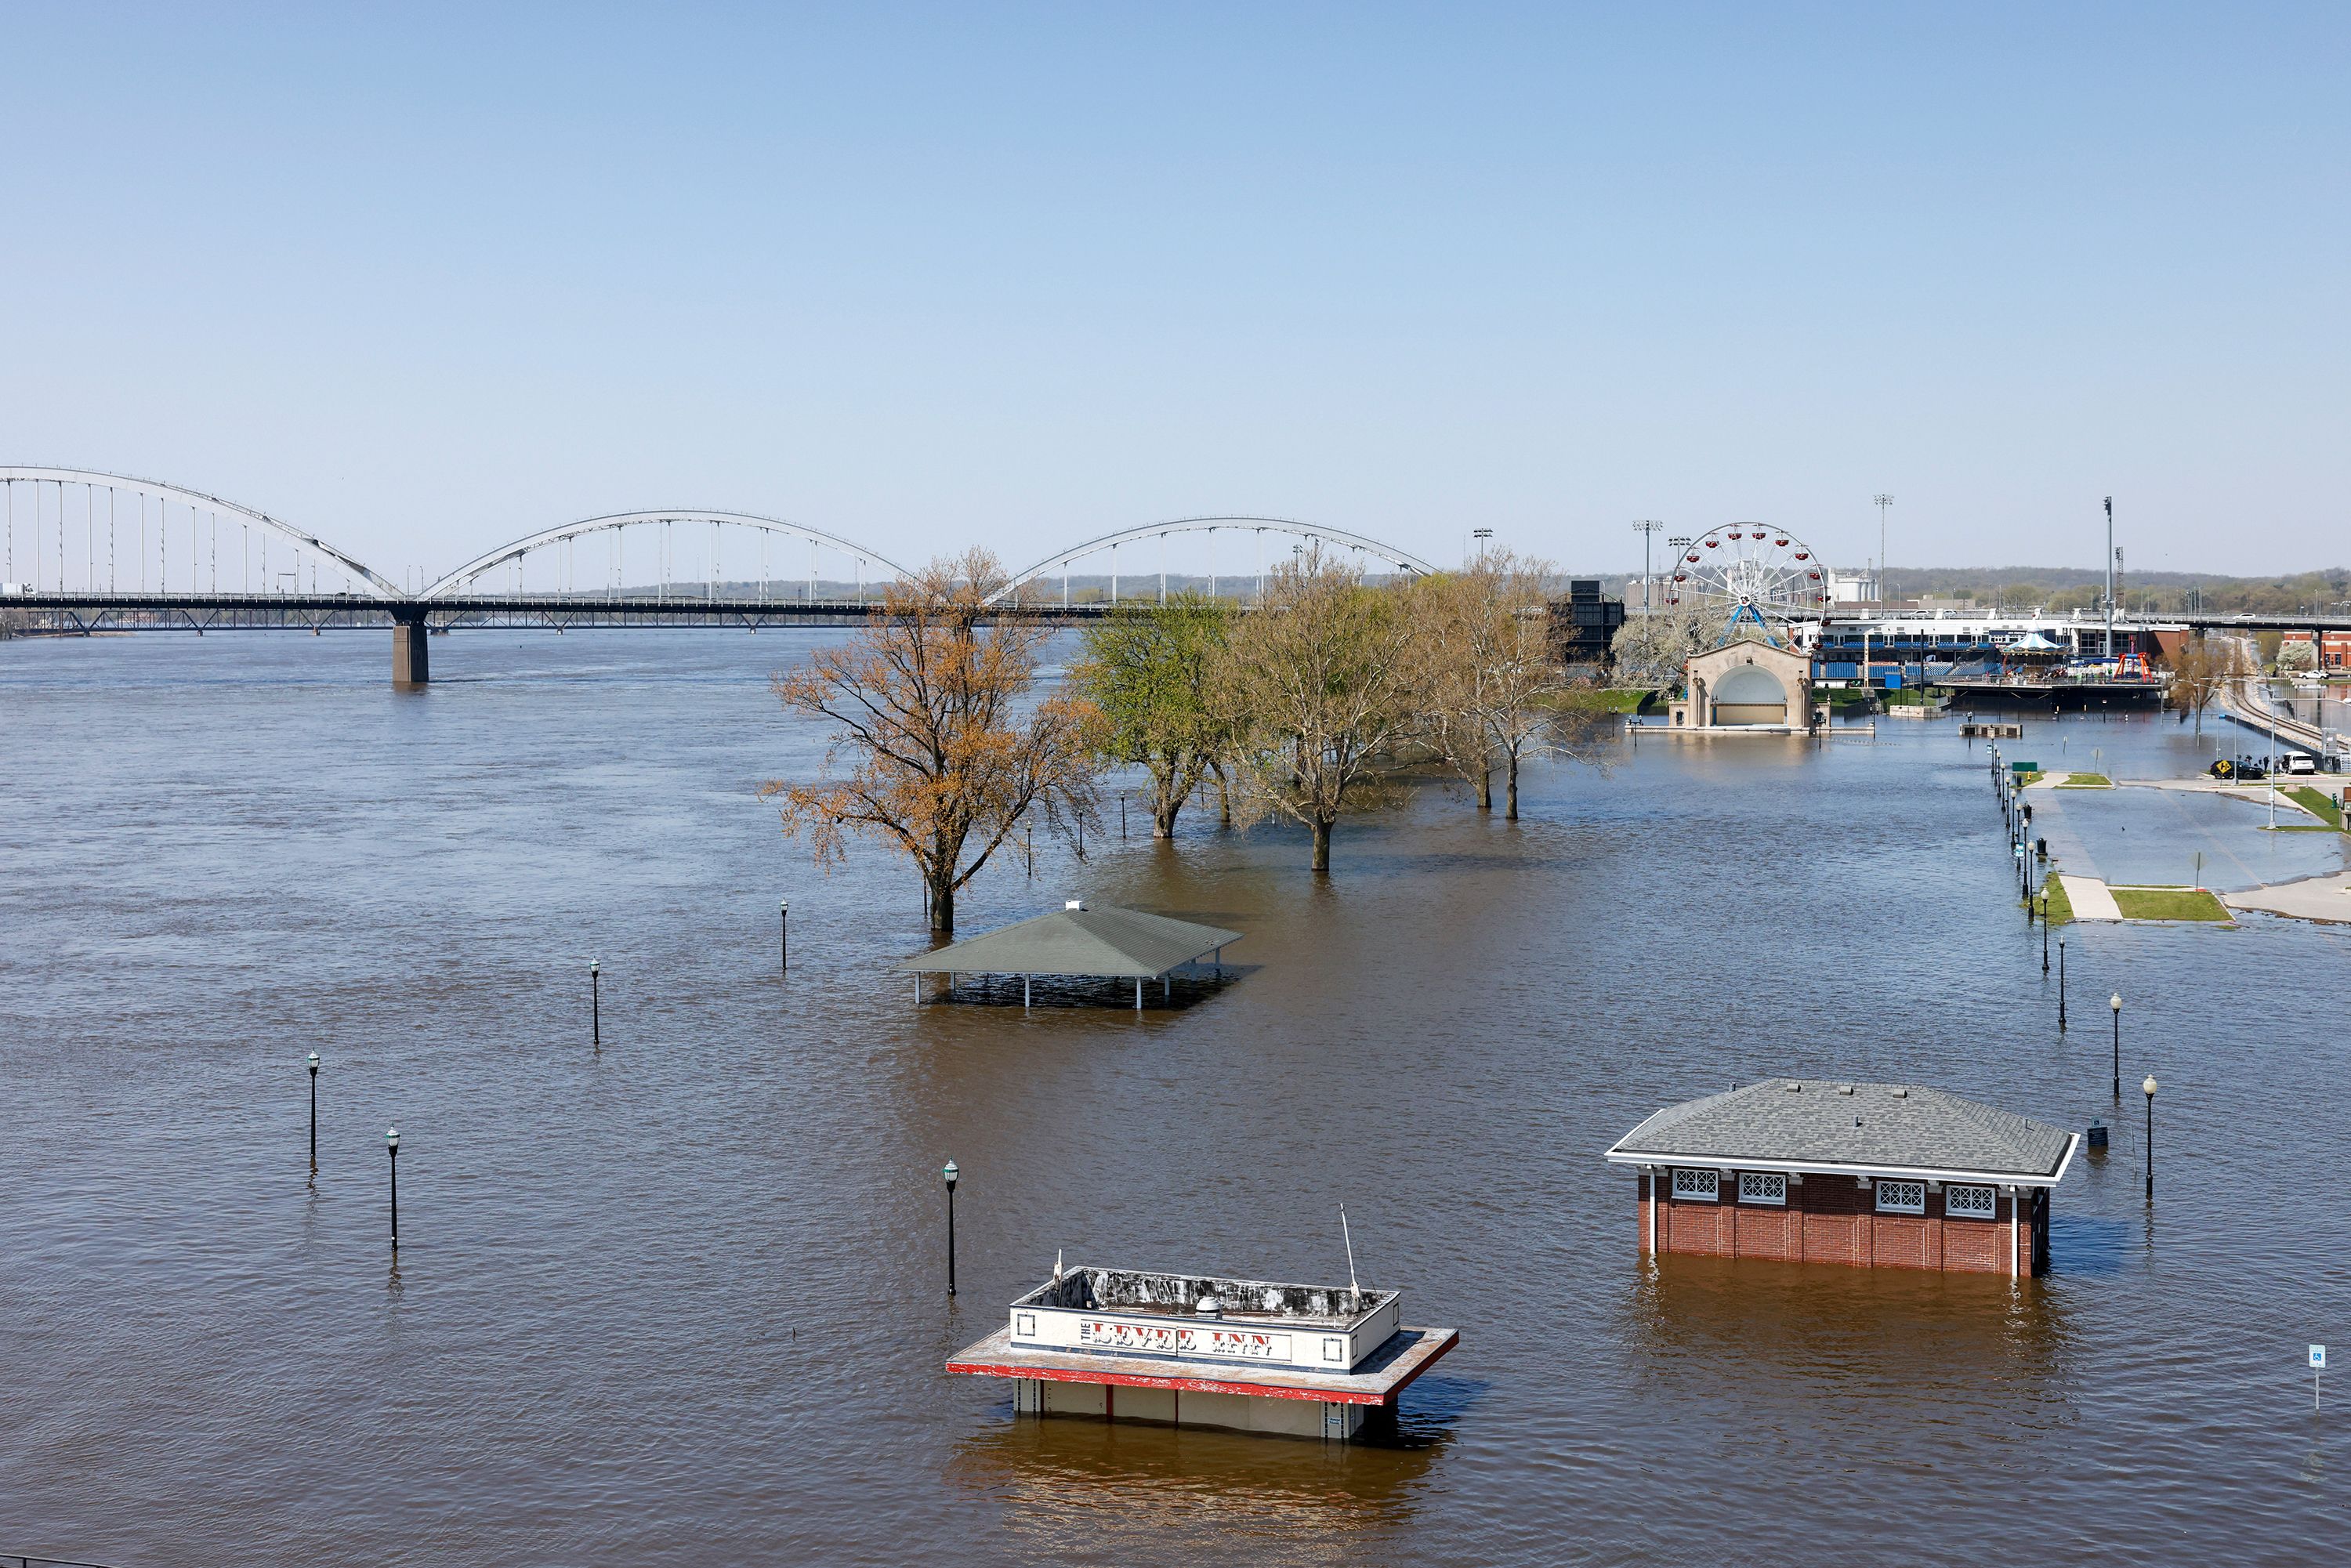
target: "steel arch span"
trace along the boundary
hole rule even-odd
[[[989,600],[991,603],[1010,597],[1027,583],[1051,574],[1093,554],[1125,544],[1177,534],[1221,530],[1276,532],[1342,546],[1419,575],[1435,575],[1439,569],[1420,558],[1368,537],[1328,526],[1287,518],[1243,516],[1186,517],[1140,526],[1092,538],[1045,558],[1019,573]]]
[[[417,598],[429,601],[447,597],[493,569],[518,560],[536,550],[604,532],[616,532],[635,526],[683,523],[739,528],[794,538],[834,552],[901,579],[910,575],[903,566],[874,550],[825,532],[783,519],[735,512],[686,508],[645,510],[601,516],[543,529],[518,538],[472,559],[424,588]]]
[[[402,590],[362,562],[287,521],[216,496],[164,482],[99,471],[26,465],[0,465],[0,481],[81,486],[150,498],[163,506],[179,506],[261,527],[333,561],[364,583],[379,599],[404,598]]]

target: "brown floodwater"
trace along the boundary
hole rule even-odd
[[[1341,828],[1330,882],[1311,880],[1296,831],[1223,832],[1196,810],[1172,847],[1109,838],[986,873],[961,905],[967,933],[1086,895],[1237,927],[1238,978],[1168,1008],[915,1004],[889,961],[926,944],[915,882],[878,846],[825,878],[752,795],[760,779],[814,768],[824,736],[777,710],[765,678],[822,632],[455,635],[428,692],[393,694],[376,635],[151,637],[0,646],[0,1551],[120,1564],[459,1563],[1921,1563],[2345,1560],[2351,1395],[2314,1414],[2305,1344],[2351,1342],[2345,930],[2258,918],[2240,928],[2074,927],[2067,936],[2076,1029],[2061,1038],[2035,933],[2019,917],[1983,756],[1943,724],[1883,725],[1878,738],[1640,746],[1607,769],[1537,768],[1515,827],[1439,791]],[[1640,1258],[1633,1180],[1599,1152],[1657,1105],[1780,1072],[1928,1082],[2080,1128],[2109,1101],[2108,991],[2125,996],[2123,1077],[2157,1074],[2158,1201],[2142,1201],[2143,1104],[2131,1088],[2108,1155],[2082,1159],[2054,1198],[2053,1273],[2035,1281]],[[1330,1283],[1344,1281],[1343,1201],[1365,1287],[1402,1290],[1406,1322],[1458,1326],[1461,1347],[1408,1391],[1394,1440],[1352,1447],[1015,1416],[1005,1386],[940,1371],[1066,1254],[1071,1262]],[[2194,771],[2213,749],[2169,722],[2032,724],[2012,756],[2095,747],[2110,772]],[[943,1161],[958,1163],[959,1297],[945,1297]],[[387,1251],[385,1127],[401,1127],[399,1269]],[[308,1181],[306,1051],[319,1051],[319,1175]],[[777,975],[777,899],[792,900],[792,971]],[[590,956],[601,964],[603,1051],[590,1047]]]

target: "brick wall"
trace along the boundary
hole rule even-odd
[[[1941,1191],[1928,1193],[1924,1216],[1878,1214],[1873,1192],[1848,1176],[1815,1175],[1790,1182],[1786,1207],[1736,1202],[1736,1177],[1721,1183],[1724,1196],[1719,1203],[1673,1197],[1670,1175],[1661,1167],[1655,1182],[1656,1251],[1954,1271],[2008,1272],[2012,1197],[1998,1193],[1996,1219],[1946,1217]],[[2046,1192],[2029,1188],[2019,1195],[2025,1205],[2016,1238],[2019,1273],[2046,1272],[2048,1206]],[[1643,1186],[1640,1214],[1645,1246],[1649,1225],[1648,1187]]]

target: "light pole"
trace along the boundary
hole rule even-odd
[[[2058,1024],[2061,1033],[2065,1032],[2067,1026],[2065,972],[2065,942],[2061,938],[2058,944],[2058,974],[2060,984],[2060,1004]]]
[[[1477,541],[1475,548],[1478,559],[1482,562],[1487,552],[1487,541],[1492,538],[1494,530],[1489,528],[1473,528],[1473,538]]]
[[[779,900],[779,969],[789,971],[789,902]]]
[[[1631,527],[1644,537],[1644,591],[1643,605],[1645,616],[1652,611],[1651,586],[1653,580],[1652,545],[1655,534],[1666,526],[1663,521],[1653,519],[1641,519],[1634,522]]]
[[[946,1193],[947,1215],[947,1293],[951,1298],[956,1295],[955,1270],[955,1194],[959,1174],[958,1167],[951,1158],[946,1163],[942,1173]]]
[[[317,1166],[316,1149],[317,1144],[317,1083],[320,1064],[320,1057],[313,1051],[308,1054],[307,1062],[310,1084],[309,1166],[311,1174],[315,1176]]]
[[[2113,1096],[2118,1103],[2119,1097],[2119,1019],[2123,1003],[2119,993],[2110,995],[2109,1004],[2113,1018],[2114,1063],[2114,1079]]]
[[[2044,879],[2043,888],[2040,894],[2042,936],[2043,939],[2043,972],[2045,977],[2050,971],[2049,941],[2049,902]]]
[[[398,1243],[397,1229],[397,1158],[400,1144],[400,1135],[395,1126],[389,1129],[387,1134],[387,1145],[390,1159],[391,1185],[391,1237],[392,1252],[396,1255]]]
[[[591,1042],[597,1050],[601,1051],[601,999],[600,964],[597,959],[591,958],[590,968],[591,980]]]
[[[2155,1077],[2150,1074],[2145,1078],[2141,1086],[2146,1099],[2147,1109],[2146,1137],[2146,1198],[2151,1203],[2153,1192],[2152,1153],[2152,1107],[2158,1085]]]

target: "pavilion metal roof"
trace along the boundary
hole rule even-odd
[[[1797,1169],[1959,1175],[2040,1181],[2061,1179],[2079,1136],[2063,1128],[1929,1087],[1804,1079],[1773,1079],[1661,1109],[1624,1136],[1605,1155],[1615,1163],[1708,1162]]]
[[[1142,911],[1112,906],[1078,905],[1040,915],[898,962],[898,969],[920,973],[1011,974],[1155,978],[1243,937],[1242,933]]]

